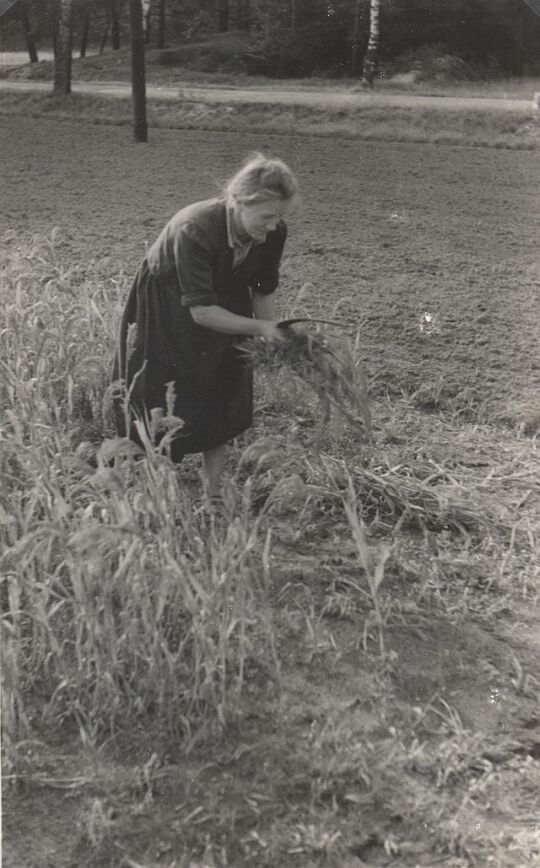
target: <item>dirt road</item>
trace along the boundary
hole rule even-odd
[[[347,109],[368,106],[409,107],[458,111],[463,110],[529,112],[534,109],[534,101],[520,99],[484,97],[465,97],[373,92],[316,91],[251,88],[192,87],[180,88],[149,85],[147,89],[147,97],[168,100],[184,100],[228,104],[233,102],[296,105]],[[131,94],[130,85],[114,82],[73,82],[73,93],[106,95],[125,98]],[[48,82],[2,80],[0,84],[0,91],[39,91],[50,92],[52,85]]]

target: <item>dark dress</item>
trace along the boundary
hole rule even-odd
[[[115,417],[119,434],[138,440],[132,419],[149,417],[152,408],[166,408],[167,384],[174,383],[174,415],[184,420],[184,426],[174,438],[170,453],[173,461],[180,461],[184,454],[205,451],[223,444],[242,433],[252,423],[253,377],[240,349],[242,337],[220,333],[196,324],[188,308],[195,305],[218,305],[233,313],[252,317],[252,292],[270,295],[278,286],[280,261],[286,236],[286,226],[282,222],[262,242],[251,246],[247,257],[233,269],[233,250],[229,245],[225,200],[213,199],[192,205],[178,212],[165,227],[143,261],[130,290],[121,323],[119,344],[114,364],[113,381],[122,380],[129,392],[129,431],[126,431],[126,415],[120,400],[115,400]]]

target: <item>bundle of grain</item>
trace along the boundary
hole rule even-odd
[[[245,350],[251,365],[275,370],[285,367],[290,371],[296,381],[303,384],[313,391],[320,401],[323,417],[327,416],[331,407],[336,408],[350,424],[361,424],[363,436],[367,440],[371,439],[372,428],[366,377],[360,366],[356,364],[349,348],[345,345],[338,348],[325,336],[319,333],[311,334],[288,327],[283,329],[283,340],[271,343],[255,340],[248,342]]]

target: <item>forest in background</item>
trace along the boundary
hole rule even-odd
[[[369,34],[370,3],[366,0],[152,0],[144,3],[147,44],[161,49],[163,65],[180,65],[203,72],[224,72],[287,77],[360,75]],[[442,75],[458,80],[504,76],[536,75],[540,70],[540,17],[522,0],[380,0],[379,76],[422,69],[431,77]],[[129,3],[125,0],[71,0],[74,53],[86,51],[87,44],[99,48],[108,41],[114,49],[126,44],[129,37]],[[0,19],[0,38],[3,51],[25,47],[23,19],[25,15],[37,49],[50,49],[63,0],[20,0]]]

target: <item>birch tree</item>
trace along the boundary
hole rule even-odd
[[[379,22],[380,0],[370,0],[369,11],[369,36],[368,43],[364,58],[362,78],[365,85],[373,89],[374,77],[378,63],[379,43]]]

